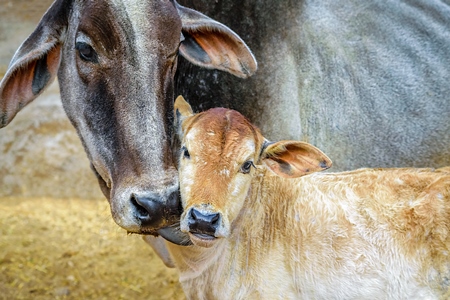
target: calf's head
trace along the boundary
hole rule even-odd
[[[179,166],[180,189],[183,208],[180,225],[182,231],[188,233],[192,242],[197,245],[207,247],[211,246],[217,239],[227,237],[230,233],[231,224],[235,220],[243,206],[251,186],[252,178],[256,173],[256,168],[267,168],[276,175],[287,178],[298,177],[315,172],[325,170],[331,166],[331,160],[317,148],[305,142],[293,141],[268,142],[261,134],[246,118],[236,111],[222,108],[216,108],[194,115],[188,103],[180,95],[175,102],[175,123],[181,142]]]
[[[244,42],[227,27],[197,12],[178,5],[174,0],[56,0],[43,17],[35,30],[18,49],[0,85],[0,127],[6,126],[23,107],[41,94],[57,75],[60,82],[61,96],[64,108],[81,139],[103,192],[110,202],[112,215],[116,223],[130,232],[146,234],[160,234],[177,243],[178,236],[167,227],[179,220],[178,178],[171,153],[171,140],[173,93],[173,79],[179,53],[195,64],[210,68],[222,69],[240,77],[247,77],[256,70],[256,62]]]

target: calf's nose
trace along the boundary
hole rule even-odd
[[[192,208],[189,214],[189,220],[188,218],[189,228],[190,232],[195,233],[199,233],[211,235],[214,235],[219,225],[220,217],[220,213],[205,213],[201,212],[194,208]]]

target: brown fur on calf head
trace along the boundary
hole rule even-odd
[[[174,106],[177,130],[181,140],[181,151],[179,160],[180,186],[184,211],[181,218],[181,230],[189,233],[194,243],[203,246],[211,246],[215,238],[226,237],[230,234],[230,225],[239,213],[250,188],[251,182],[256,169],[265,166],[276,175],[288,178],[292,178],[327,169],[331,166],[331,160],[317,148],[305,142],[291,141],[282,141],[274,143],[268,143],[257,128],[249,122],[246,118],[236,111],[223,108],[214,108],[198,114],[194,114],[190,106],[180,95],[175,102]]]

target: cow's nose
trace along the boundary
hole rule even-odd
[[[210,235],[214,235],[219,225],[220,217],[220,213],[203,213],[194,208],[192,208],[189,214],[189,230],[193,233],[201,233]]]
[[[132,193],[130,200],[132,204],[135,208],[135,213],[136,217],[140,220],[142,225],[146,227],[153,227],[157,228],[159,224],[163,221],[165,208],[165,204],[160,197],[158,197],[155,195],[147,195],[143,196]]]
[[[155,229],[172,224],[179,221],[179,217],[181,212],[178,194],[178,190],[165,197],[157,194],[147,193],[145,195],[141,195],[134,193],[131,195],[130,200],[135,209],[135,215],[141,222],[142,227],[146,227]]]

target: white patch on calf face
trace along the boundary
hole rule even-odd
[[[184,208],[187,205],[186,200],[190,199],[191,197],[191,189],[192,187],[195,182],[194,178],[195,172],[195,166],[188,161],[189,162],[180,162],[180,191],[182,198],[182,202]]]
[[[220,176],[221,175],[228,177],[230,176],[230,171],[227,169],[225,168],[219,171]]]
[[[189,145],[189,141],[195,141],[196,139],[196,137],[198,130],[195,129],[197,128],[192,128],[186,135],[184,139],[187,143],[188,147],[188,149],[190,148]]]
[[[180,230],[183,232],[187,232],[189,231],[189,227],[187,217],[187,212],[190,208],[189,201],[185,201],[191,198],[191,187],[194,182],[193,178],[192,173],[187,172],[183,172],[181,173],[180,174],[180,188],[181,200],[183,209],[183,213],[181,214],[180,221]]]
[[[395,178],[394,181],[396,184],[403,185],[404,183],[404,181],[399,178]]]
[[[226,210],[224,213],[224,219],[227,219],[231,223],[238,215],[243,206],[249,190],[252,179],[252,175],[248,174],[237,173],[231,182],[228,188],[228,194],[226,206]]]
[[[250,153],[248,154],[252,155],[254,154],[256,150],[255,147],[256,147],[255,145],[255,141],[252,139],[248,139],[244,142],[246,143],[242,146],[246,148],[246,151],[244,152]]]
[[[230,195],[232,196],[230,197],[236,197],[242,194],[242,187],[245,182],[245,180],[236,180],[236,182],[232,182],[235,184],[229,186],[229,191],[231,191]],[[243,179],[245,179],[244,177]]]
[[[184,232],[189,232],[189,227],[187,217],[187,212],[190,207],[189,201],[192,197],[191,195],[192,187],[195,182],[195,164],[191,160],[187,158],[181,157],[180,159],[179,168],[180,190],[182,206],[183,208],[183,212],[180,218],[180,230]]]

